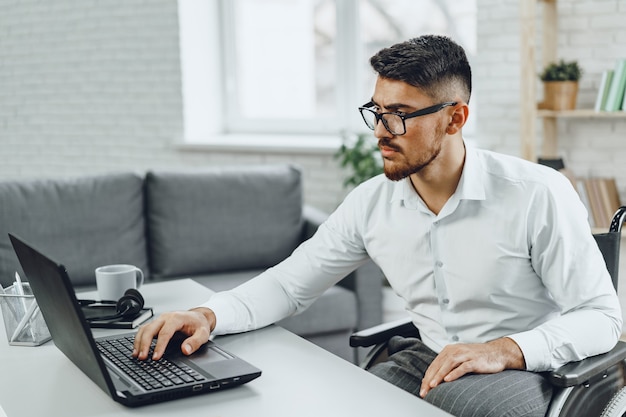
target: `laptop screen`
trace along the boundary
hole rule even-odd
[[[15,236],[10,234],[11,242],[29,282],[55,344],[63,353],[105,392],[113,393],[113,385],[105,369],[104,363],[96,347],[89,327],[83,316],[65,267],[47,258]]]

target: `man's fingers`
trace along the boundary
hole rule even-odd
[[[140,360],[144,360],[148,358],[148,356],[152,341],[157,335],[161,335],[161,331],[166,321],[166,315],[164,315],[159,317],[152,322],[140,327],[135,337],[133,353],[132,355]],[[162,345],[164,341],[166,346],[169,339],[168,339],[161,342]]]
[[[198,329],[189,337],[182,342],[181,349],[185,355],[189,355],[196,351],[205,343],[209,340],[210,333],[203,327]]]
[[[152,357],[153,360],[157,360],[161,359],[170,341],[178,329],[172,326],[170,322],[165,322],[161,328],[157,336],[157,340],[154,349]]]
[[[457,344],[445,346],[430,365],[425,373],[420,390],[420,396],[423,397],[433,388],[444,382],[454,381],[469,373],[476,373],[483,374],[500,372],[506,369],[525,369],[525,362],[522,351],[512,339],[506,338],[501,338],[490,342],[474,344]]]
[[[467,367],[468,363],[464,363],[451,370],[447,373],[443,372],[436,374],[434,377],[426,379],[426,376],[422,382],[420,392],[420,397],[425,397],[431,389],[435,388],[443,382],[450,382],[458,379],[468,373],[472,371]]]
[[[148,351],[151,341],[153,338],[153,333],[148,327],[154,325],[154,322],[147,325],[145,325],[139,328],[139,329],[135,336],[133,349],[132,356],[142,360],[147,358]]]
[[[420,392],[420,396],[423,398],[431,389],[436,387],[442,382],[446,381],[446,377],[459,366],[459,362],[452,357],[448,357],[445,353],[442,355],[440,354],[430,365],[427,370],[422,381]]]
[[[204,309],[193,309],[195,310],[177,312],[165,313],[158,317],[152,322],[140,327],[135,337],[133,356],[141,360],[147,359],[152,341],[156,336],[157,340],[152,357],[153,360],[160,360],[172,338],[178,332],[188,336],[180,345],[180,349],[184,354],[188,355],[196,351],[200,346],[208,341],[210,334],[215,322],[213,313]]]
[[[474,349],[480,345],[459,345],[447,345],[433,361],[427,370],[422,381],[420,392],[422,398],[432,389],[436,387],[443,382],[450,382],[455,380],[470,372],[477,372]]]
[[[469,373],[474,372],[474,370],[472,366],[472,362],[464,362],[455,368],[451,370],[448,374],[444,376],[443,381],[446,382],[450,382],[456,380]]]

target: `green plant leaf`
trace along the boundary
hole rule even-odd
[[[583,71],[576,61],[566,62],[562,59],[557,63],[552,63],[546,66],[543,71],[539,76],[542,81],[577,81],[581,78]]]
[[[344,133],[344,142],[338,151],[335,155],[335,159],[339,159],[341,167],[348,167],[351,173],[344,181],[344,187],[355,186],[383,172],[382,162],[377,144],[375,140],[371,134],[355,134],[356,140],[352,140],[353,144],[348,144],[350,137]]]

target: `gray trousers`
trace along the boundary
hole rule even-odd
[[[552,396],[552,388],[545,378],[539,374],[525,371],[508,370],[495,374],[468,374],[455,381],[440,384],[426,395],[424,400],[457,417],[480,417],[545,416]],[[406,338],[395,336],[389,342],[389,360],[377,364],[370,368],[370,372],[391,383],[419,397],[422,379],[428,367],[437,354],[426,346],[417,338]]]

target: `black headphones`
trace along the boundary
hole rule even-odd
[[[132,316],[140,312],[144,305],[144,297],[135,289],[128,289],[118,301],[110,301],[102,300],[104,301],[88,300],[78,300],[80,306],[84,308],[97,307],[104,305],[116,304],[116,309],[115,314],[103,316],[88,317],[86,321],[94,321],[113,320],[130,316]]]

